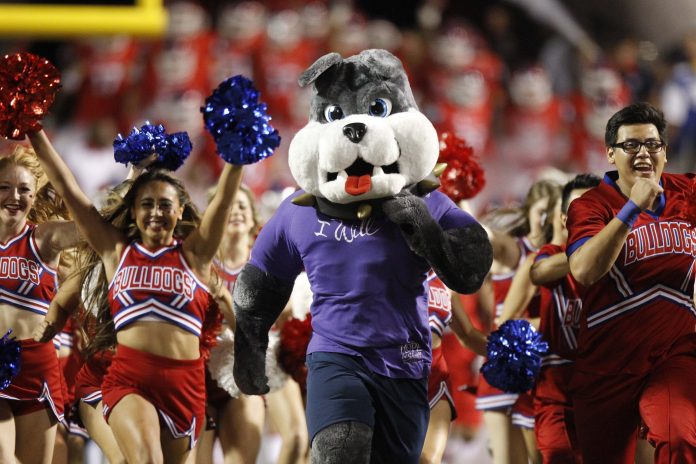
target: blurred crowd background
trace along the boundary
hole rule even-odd
[[[254,80],[284,141],[274,157],[245,169],[245,182],[256,194],[263,215],[269,217],[284,193],[296,187],[287,167],[287,150],[294,133],[307,122],[310,91],[298,87],[297,76],[321,55],[333,50],[347,56],[368,48],[386,48],[402,58],[421,109],[440,131],[451,131],[471,144],[485,169],[487,186],[470,204],[475,214],[482,215],[498,207],[518,205],[532,182],[548,176],[562,181],[580,171],[602,173],[608,169],[603,138],[607,118],[631,101],[650,101],[663,109],[671,126],[667,170],[694,170],[692,154],[696,145],[696,0],[617,0],[612,2],[589,0],[402,0],[249,1],[245,2],[166,1],[169,19],[165,36],[155,39],[115,36],[62,40],[0,39],[0,53],[29,51],[49,58],[62,72],[62,89],[44,125],[86,192],[94,197],[126,176],[126,168],[113,162],[112,139],[145,122],[164,123],[169,132],[187,130],[195,146],[191,158],[179,172],[199,206],[221,167],[212,140],[204,130],[200,109],[206,96],[225,78],[241,73]],[[486,462],[487,456],[479,431],[480,417],[473,409],[473,396],[463,392],[456,397],[459,414],[448,454],[459,457],[451,462]],[[454,386],[475,383],[476,364],[472,353],[461,349],[460,360],[449,360]],[[444,340],[458,350],[456,339]]]
[[[472,203],[477,214],[518,201],[534,179],[583,171],[603,172],[607,168],[602,139],[607,116],[630,101],[648,100],[663,108],[671,124],[670,169],[691,169],[688,157],[696,140],[696,25],[676,28],[681,12],[696,18],[696,2],[613,1],[609,11],[598,2],[565,0],[451,1],[443,0],[365,1],[357,0],[291,1],[269,0],[236,2],[173,1],[165,3],[170,17],[165,35],[155,40],[125,36],[89,37],[65,41],[0,40],[0,52],[30,51],[48,58],[62,71],[63,87],[46,123],[61,153],[67,158],[87,192],[94,194],[122,177],[124,172],[111,162],[113,137],[147,121],[164,123],[169,132],[187,130],[194,143],[194,153],[181,173],[201,205],[204,191],[221,168],[211,139],[204,130],[199,109],[207,95],[225,78],[241,73],[254,80],[284,141],[273,159],[247,169],[245,180],[261,201],[266,213],[272,211],[283,189],[294,187],[287,165],[287,148],[296,130],[307,123],[309,90],[298,87],[297,76],[318,57],[332,50],[348,56],[367,48],[385,48],[397,54],[406,65],[418,103],[440,131],[453,131],[472,145],[486,169],[487,187]],[[662,24],[665,8],[673,18],[670,33],[655,34],[641,25],[640,19],[648,15],[647,25]]]

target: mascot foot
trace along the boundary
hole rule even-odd
[[[368,464],[370,460],[371,443],[373,431],[368,425],[360,422],[341,422],[326,427],[316,434],[311,444],[310,459],[310,464]]]

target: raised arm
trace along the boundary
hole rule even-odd
[[[120,232],[109,223],[104,220],[90,200],[81,189],[74,176],[65,163],[55,150],[43,130],[37,132],[29,133],[28,136],[43,168],[56,191],[64,200],[82,236],[84,236],[92,248],[103,258],[110,253],[115,253],[117,244],[125,241]]]
[[[219,248],[241,180],[242,172],[242,166],[225,164],[219,179],[215,194],[204,213],[200,225],[184,242],[184,252],[188,261],[193,265],[195,269],[202,270],[208,267]]]
[[[577,281],[584,286],[592,285],[608,273],[618,257],[631,230],[633,222],[643,210],[650,208],[657,197],[663,190],[656,181],[643,178],[638,178],[632,188],[629,200],[616,217],[610,220],[604,228],[574,251],[569,258],[570,272]]]
[[[39,224],[36,229],[35,236],[40,256],[48,263],[52,265],[57,263],[60,254],[63,250],[77,246],[80,240],[80,235],[76,224],[72,221],[50,221]]]

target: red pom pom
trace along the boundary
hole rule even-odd
[[[693,226],[691,227],[696,227],[696,177],[691,182],[689,186],[683,192],[685,201],[682,203],[681,212],[685,219],[687,221]]]
[[[307,368],[305,364],[305,359],[310,338],[312,334],[311,315],[308,314],[304,320],[300,320],[295,318],[291,318],[285,322],[280,332],[280,346],[278,356],[278,360],[280,365],[300,386],[303,392],[306,392]]]
[[[440,178],[441,184],[440,190],[447,195],[455,202],[471,198],[483,189],[485,182],[484,172],[473,152],[473,148],[464,141],[451,133],[445,131],[440,138],[440,150],[439,163],[447,163],[447,167]]]
[[[0,66],[0,135],[11,139],[22,140],[27,132],[41,130],[40,120],[45,116],[55,97],[60,85],[60,75],[57,69],[46,59],[27,53],[18,53],[11,55],[5,55]]]

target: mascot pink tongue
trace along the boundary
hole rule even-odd
[[[371,175],[366,174],[359,176],[348,176],[345,185],[345,192],[351,195],[356,196],[363,194],[371,190]]]

